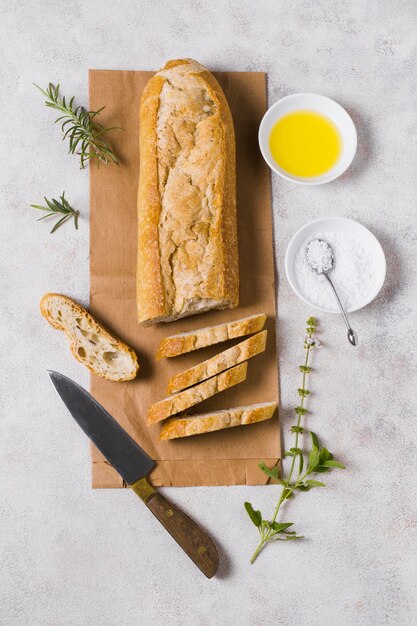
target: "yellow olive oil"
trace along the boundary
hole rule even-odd
[[[270,151],[277,164],[286,172],[294,176],[303,177],[316,177],[324,174],[334,167],[341,154],[342,142],[340,134],[334,123],[327,117],[317,112],[305,110],[299,110],[287,114],[278,120],[272,129],[269,139]]]

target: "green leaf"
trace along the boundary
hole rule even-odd
[[[279,469],[277,465],[271,468],[268,467],[265,463],[266,462],[262,462],[258,464],[258,466],[261,470],[264,473],[268,476],[275,479],[279,480]]]
[[[245,502],[244,505],[247,512],[251,520],[256,527],[260,527],[262,520],[262,516],[260,511],[258,510],[254,510],[252,506],[249,502]]]
[[[297,433],[301,434],[305,431],[304,430],[301,426],[296,425],[292,425],[290,430],[291,430],[292,433]]]
[[[301,397],[305,397],[310,394],[310,391],[306,389],[300,388],[299,387],[298,392],[299,396]]]
[[[302,491],[308,491],[312,488],[311,487],[303,483],[297,485],[297,490]]]
[[[282,532],[294,524],[293,522],[285,523],[270,522],[270,526],[275,532],[276,533],[280,533]]]
[[[325,484],[322,482],[316,480],[310,479],[305,481],[306,484],[312,487],[325,487]]]
[[[295,455],[290,451],[284,451],[284,457],[291,457]]]
[[[312,443],[312,446],[313,450],[319,450],[319,441],[317,436],[314,432],[310,431],[310,435]]]
[[[345,465],[341,463],[334,460],[327,460],[321,463],[321,465],[322,467],[335,468],[345,469]]]
[[[326,467],[319,465],[314,468],[314,472],[322,473],[327,472],[331,469],[328,467]]]
[[[333,455],[326,449],[328,448],[323,447],[320,451],[320,462],[326,461],[330,459],[333,459]]]
[[[30,205],[32,209],[33,208],[38,209],[40,210],[49,212],[50,210],[50,208],[39,205]]]
[[[304,464],[304,458],[302,453],[300,451],[299,458],[299,475],[301,475],[303,470]]]
[[[292,535],[287,534],[285,538],[285,541],[301,539],[305,537],[304,536]]]
[[[313,448],[309,455],[309,469],[312,470],[319,464],[319,451],[315,448]]]
[[[306,415],[308,412],[308,410],[301,406],[298,406],[294,408],[296,414],[302,416]]]
[[[293,495],[292,489],[288,488],[285,488],[283,491],[282,498],[283,496],[283,500],[288,499],[294,496]]]
[[[303,365],[299,365],[299,370],[303,373],[307,373],[311,372],[311,367]]]

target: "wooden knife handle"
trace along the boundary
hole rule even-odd
[[[219,559],[217,549],[208,535],[190,518],[175,506],[170,503],[148,483],[146,476],[130,486],[134,492],[140,497],[155,516],[207,578],[212,578],[218,569]]]

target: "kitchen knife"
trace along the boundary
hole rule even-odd
[[[214,576],[218,567],[218,554],[215,545],[206,533],[190,518],[170,503],[150,485],[146,477],[156,464],[106,410],[83,388],[67,377],[57,372],[50,371],[49,375],[56,390],[76,422],[136,494],[140,498],[207,578]]]

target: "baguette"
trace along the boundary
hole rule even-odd
[[[147,325],[159,322],[167,322],[190,315],[214,309],[235,308],[238,304],[239,281],[236,214],[236,186],[235,141],[232,117],[223,91],[211,73],[196,61],[188,58],[168,62],[148,83],[143,93],[140,111],[140,170],[138,194],[137,310],[139,323]]]
[[[242,382],[246,379],[247,369],[247,363],[245,362],[237,366],[203,382],[191,388],[153,404],[149,407],[147,415],[149,424],[154,424],[191,407],[226,389]]]
[[[168,383],[168,393],[174,393],[201,382],[249,359],[264,351],[266,344],[267,332],[266,330],[256,334],[232,347],[207,360],[172,377]]]
[[[68,297],[60,294],[46,293],[40,301],[40,311],[44,318],[55,328],[65,332],[70,342],[70,350],[76,359],[94,373],[104,378],[115,381],[126,381],[135,378],[138,371],[139,366],[135,352],[128,346],[106,330],[80,305]]]
[[[164,423],[160,435],[160,440],[167,440],[196,435],[211,432],[236,426],[252,424],[272,418],[277,405],[275,402],[271,402],[244,406],[197,415],[175,418],[171,418]]]
[[[266,320],[266,314],[258,314],[215,326],[207,327],[167,337],[162,340],[157,351],[156,358],[159,359],[173,357],[215,344],[254,333],[262,330]]]

